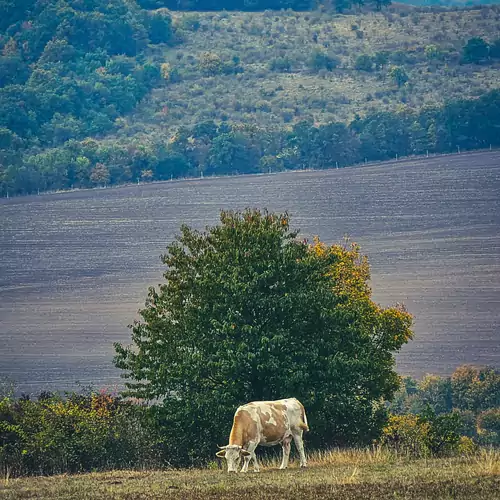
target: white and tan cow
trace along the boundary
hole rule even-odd
[[[241,472],[247,472],[250,460],[253,459],[255,472],[259,472],[259,466],[255,452],[257,445],[270,446],[282,444],[283,457],[280,469],[285,469],[288,464],[291,446],[291,440],[293,439],[300,455],[300,467],[306,467],[306,460],[302,436],[304,431],[309,431],[304,406],[295,398],[272,401],[262,401],[252,402],[239,407],[235,413],[228,445],[223,447],[216,455],[220,458],[226,458],[228,466],[228,472],[236,472],[241,457],[245,458]]]

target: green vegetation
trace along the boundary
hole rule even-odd
[[[242,402],[280,399],[285,394],[292,394],[302,402],[311,416],[309,442],[316,447],[337,444],[368,444],[379,435],[387,415],[381,400],[391,398],[398,385],[393,353],[410,339],[412,318],[402,306],[384,309],[371,302],[368,264],[356,245],[326,245],[317,240],[313,244],[297,239],[297,232],[290,230],[288,216],[247,210],[243,213],[221,212],[221,224],[201,233],[184,226],[178,240],[168,247],[162,259],[167,268],[164,274],[166,282],[157,289],[151,288],[139,322],[132,327],[132,347],[117,345],[116,366],[125,370],[127,395],[150,400],[162,399],[161,414],[168,452],[182,465],[205,460],[216,452],[215,444],[227,441],[228,426],[236,409]]]
[[[81,2],[76,0],[61,0],[57,2],[7,2],[6,9],[10,15],[2,20],[4,24],[0,39],[0,181],[3,193],[8,189],[12,192],[29,192],[35,189],[52,189],[56,186],[68,187],[85,179],[90,181],[92,166],[84,156],[72,162],[67,161],[62,150],[56,150],[53,154],[61,164],[53,168],[50,152],[46,157],[36,155],[41,151],[67,144],[71,140],[106,134],[115,128],[117,119],[125,113],[130,112],[147,93],[161,82],[160,65],[151,58],[145,57],[144,50],[149,44],[173,44],[175,39],[170,16],[162,11],[149,12],[141,11],[133,1],[123,0]]]
[[[0,480],[27,475],[43,475],[117,469],[153,469],[176,466],[180,461],[160,407],[146,406],[139,400],[125,400],[104,391],[84,394],[68,394],[64,397],[41,392],[37,401],[25,396],[16,399],[5,392],[0,401]],[[419,458],[426,458],[430,467],[447,465],[457,478],[471,468],[482,467],[484,474],[500,475],[499,452],[487,451],[500,445],[499,371],[462,365],[450,379],[428,376],[418,382],[406,377],[390,408],[392,412],[373,448],[363,451],[346,448],[338,452],[329,452],[325,446],[315,446],[310,434],[306,436],[306,446],[311,466],[337,466],[349,463],[366,471],[366,466],[385,465],[380,470],[380,481],[387,481],[385,474],[395,475],[403,466],[418,474],[424,462],[418,462]],[[205,439],[210,444],[215,444],[216,424],[209,432],[193,427],[182,439],[191,443]],[[456,397],[475,395],[462,406],[459,398],[451,412],[450,394]],[[276,468],[278,459],[268,454],[263,458],[267,468]],[[219,464],[211,454],[202,463],[216,470]],[[223,425],[226,435],[230,428],[232,414]],[[213,409],[214,416],[223,410],[219,401]],[[316,420],[314,413],[308,411],[310,424]],[[476,399],[481,393],[490,395],[483,399]],[[448,458],[442,461],[430,460],[434,457]],[[15,485],[24,481],[12,483],[15,492]],[[466,460],[452,457],[468,457]],[[324,474],[319,470],[312,474]],[[456,389],[450,391],[451,383]]]
[[[10,397],[0,398],[0,474],[16,476],[28,474],[56,474],[115,468],[146,467],[156,467],[162,464],[160,452],[157,445],[159,441],[157,430],[151,422],[148,409],[140,405],[126,402],[103,391],[91,394],[70,394],[64,398],[48,393],[41,393],[37,401],[24,397],[17,399]]]
[[[458,439],[461,434],[482,445],[500,446],[500,371],[493,368],[464,365],[460,367],[449,377],[440,377],[429,374],[420,381],[407,377],[402,379],[403,383],[390,406],[390,412],[399,416],[418,415],[413,426],[408,426],[408,420],[399,420],[396,416],[393,436],[388,438],[394,441],[396,435],[399,446],[408,447],[416,446],[419,450],[426,449],[435,454],[439,452],[429,439],[430,435],[425,436],[425,428],[417,447],[415,436],[411,437],[407,430],[403,431],[406,438],[396,428],[401,423],[413,432],[416,428],[435,423],[448,426],[446,431],[452,431],[455,446],[459,444]],[[439,441],[442,446],[453,445],[452,441],[444,444]]]
[[[256,172],[289,168],[346,166],[361,161],[428,152],[442,152],[495,145],[495,117],[477,135],[465,128],[469,115],[475,123],[479,102],[443,103],[449,99],[475,98],[498,87],[499,35],[499,10],[495,7],[457,11],[405,10],[397,6],[382,12],[340,16],[325,7],[311,12],[274,11],[256,12],[171,12],[164,9],[144,10],[132,0],[92,1],[62,0],[58,2],[4,2],[0,38],[0,189],[1,196],[52,190],[98,186],[208,174]],[[368,144],[378,144],[380,132],[370,127],[361,131],[358,125],[372,122],[381,113],[394,113],[396,128],[387,134],[399,136],[408,121],[413,132],[384,150],[372,151]],[[460,108],[460,123],[439,122],[450,118],[448,110]],[[297,131],[308,131],[312,144],[295,135]],[[150,9],[163,6],[162,1],[142,5]],[[494,109],[499,94],[488,94]],[[326,135],[332,146],[316,139]]]

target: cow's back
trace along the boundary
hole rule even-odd
[[[237,413],[243,413],[250,416],[255,423],[258,435],[256,437],[261,445],[270,446],[280,443],[286,438],[292,435],[293,431],[301,429],[308,426],[303,422],[304,409],[301,403],[294,398],[272,401],[257,401],[249,403],[238,408]]]

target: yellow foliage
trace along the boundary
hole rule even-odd
[[[417,456],[427,454],[429,450],[426,443],[427,438],[430,428],[430,423],[421,421],[417,415],[408,414],[406,415],[391,415],[387,424],[383,430],[382,443],[400,452]]]
[[[460,441],[458,445],[458,453],[462,455],[471,455],[477,452],[478,448],[478,447],[470,437],[466,436],[461,436]]]
[[[169,81],[170,79],[171,69],[171,65],[168,63],[162,63],[160,67],[160,70],[161,76],[164,80]]]
[[[402,304],[397,304],[390,308],[385,309],[374,303],[371,299],[371,289],[368,283],[370,279],[370,269],[367,257],[361,255],[360,248],[356,243],[346,241],[344,245],[337,244],[327,245],[315,237],[309,248],[313,256],[329,261],[328,275],[331,279],[333,289],[335,293],[341,300],[338,307],[357,311],[358,315],[357,319],[358,323],[363,326],[366,334],[374,337],[379,345],[390,350],[396,350],[413,337],[411,329],[413,318]]]

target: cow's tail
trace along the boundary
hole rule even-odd
[[[301,404],[301,421],[299,425],[299,426],[303,431],[308,432],[309,430],[309,428],[305,411],[304,407]]]

